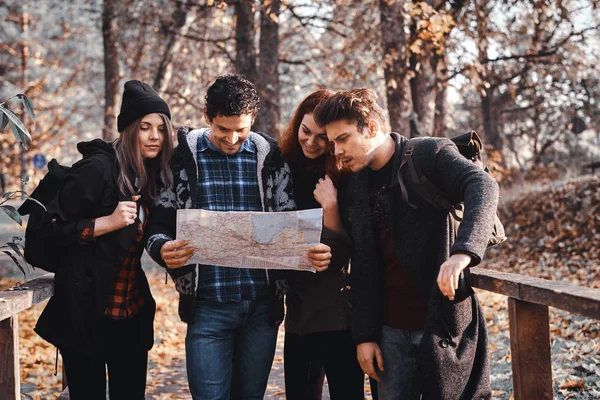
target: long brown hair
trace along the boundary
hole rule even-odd
[[[279,144],[284,161],[291,163],[301,160],[304,156],[300,143],[298,139],[298,134],[303,117],[307,114],[312,114],[319,103],[333,95],[333,91],[326,89],[320,89],[308,95],[305,99],[300,102],[295,111],[292,118],[280,137]],[[324,155],[324,170],[332,179],[335,184],[340,176],[341,170],[340,163],[336,160],[335,156],[328,151]]]
[[[139,147],[138,136],[141,124],[142,118],[136,120],[123,129],[119,137],[113,143],[119,167],[118,185],[122,194],[142,194],[142,199],[146,202],[150,202],[155,198],[158,175],[161,171],[166,185],[170,185],[170,179],[167,172],[169,169],[169,162],[173,149],[173,140],[174,132],[171,122],[167,116],[163,114],[159,114],[165,125],[165,129],[162,148],[157,157],[152,159],[144,159]],[[138,183],[136,188],[135,181],[137,177]]]

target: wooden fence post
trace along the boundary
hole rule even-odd
[[[510,335],[513,378],[513,385],[515,400],[553,400],[553,395],[550,338],[548,306],[530,303],[512,298],[508,298],[508,306],[510,326]]]
[[[19,357],[19,345],[18,322],[18,316],[17,314],[0,321],[0,400],[20,400],[20,380]]]

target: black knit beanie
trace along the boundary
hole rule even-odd
[[[120,133],[130,124],[136,120],[148,114],[157,113],[165,114],[171,120],[171,115],[170,110],[167,104],[152,87],[147,84],[137,80],[132,80],[125,83],[121,106],[117,121],[117,128]]]

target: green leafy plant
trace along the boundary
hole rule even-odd
[[[24,94],[18,94],[1,103],[0,104],[0,131],[4,131],[4,130],[8,124],[16,139],[26,151],[27,147],[27,139],[31,140],[31,135],[25,126],[16,114],[8,107],[7,102],[15,98],[21,100],[24,108],[35,123],[35,119],[34,106],[32,101]]]
[[[34,104],[25,94],[18,94],[1,103],[0,104],[0,132],[3,132],[8,125],[16,139],[25,150],[27,150],[27,140],[31,141],[31,136],[26,127],[16,114],[10,109],[7,103],[13,99],[19,99],[30,118],[35,122]],[[27,271],[31,272],[31,266],[24,261],[22,238],[14,236],[11,241],[0,246],[0,251],[9,256],[26,277]],[[3,192],[0,201],[0,209],[14,221],[22,226],[23,220],[15,207],[6,203],[11,200],[20,195],[23,199],[31,199],[45,208],[40,202],[30,197],[22,190]],[[28,177],[22,178],[23,183],[27,183]]]

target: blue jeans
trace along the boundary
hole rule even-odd
[[[377,371],[380,378],[378,386],[378,392],[379,400],[403,400],[412,399],[416,394],[411,392],[411,386],[416,369],[418,348],[423,334],[423,330],[404,330],[383,326],[381,340],[379,344],[382,352],[384,367],[384,372]]]
[[[194,400],[228,400],[232,398],[246,400],[263,400],[275,352],[278,328],[268,325],[269,304],[267,299],[223,303],[201,300],[197,301],[194,310],[194,323],[188,325],[186,340],[186,364],[189,387]]]

